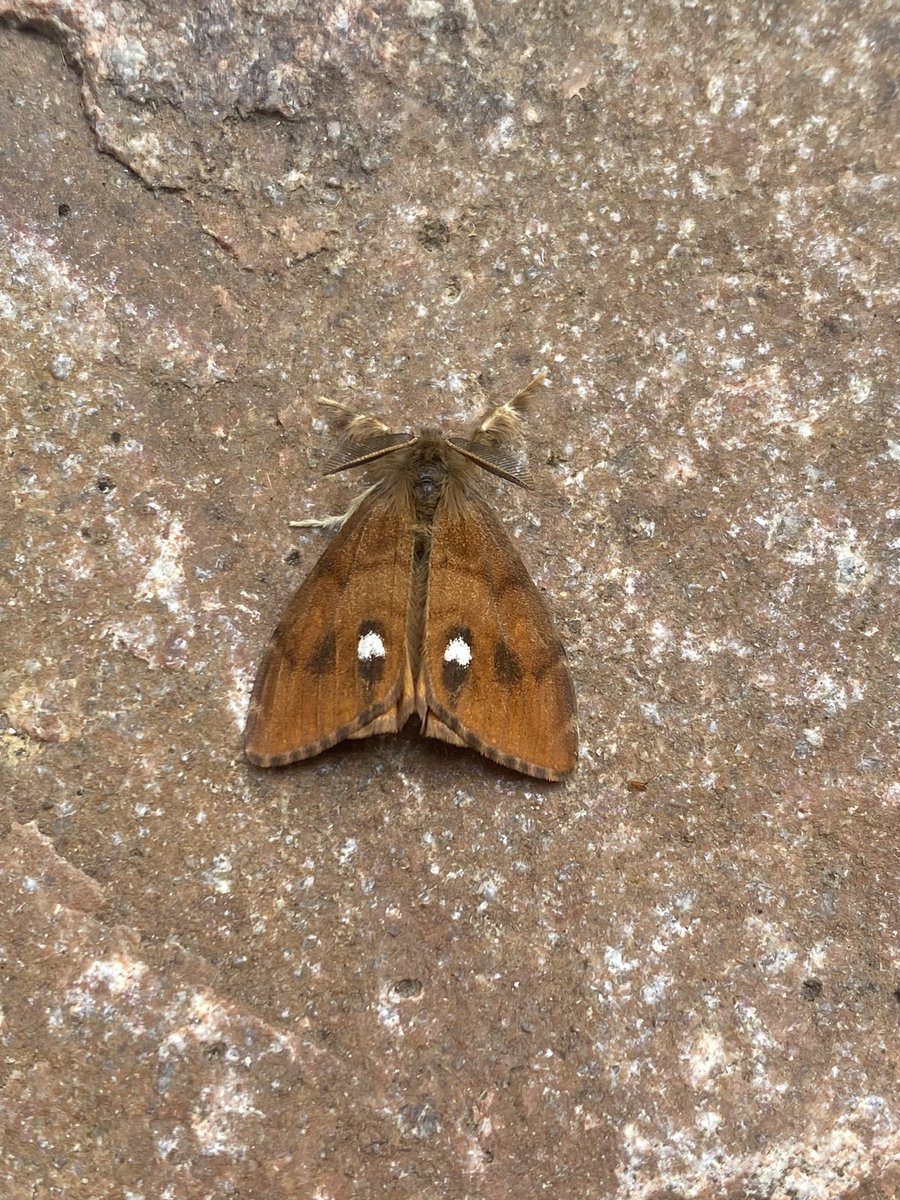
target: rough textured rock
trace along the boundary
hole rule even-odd
[[[0,650],[0,1176],[4,1196],[530,1197],[751,1197],[874,1200],[900,1191],[897,1039],[900,1016],[898,593],[900,578],[895,7],[888,3],[560,4],[208,5],[201,7],[57,3],[1,4],[0,375],[4,445]],[[289,530],[287,520],[341,509],[353,482],[317,479],[326,450],[314,400],[329,393],[398,423],[464,423],[546,363],[552,376],[530,450],[538,491],[497,496],[513,537],[559,617],[579,691],[583,757],[571,783],[543,786],[410,734],[340,749],[288,771],[257,772],[241,759],[240,732],[250,681],[269,630],[325,535]]]

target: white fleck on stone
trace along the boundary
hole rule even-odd
[[[444,655],[444,661],[448,663],[455,663],[464,668],[468,667],[472,658],[472,653],[470,645],[461,637],[457,636],[450,640],[446,648]]]
[[[364,662],[377,658],[385,658],[386,651],[383,639],[377,632],[370,631],[359,637],[357,653],[359,660]]]
[[[52,361],[50,365],[50,372],[54,378],[61,381],[69,377],[73,368],[73,357],[67,353],[59,353]]]

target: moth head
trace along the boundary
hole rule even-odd
[[[543,369],[516,396],[484,414],[468,437],[444,437],[436,430],[426,429],[417,434],[409,432],[396,432],[377,418],[357,413],[334,400],[323,399],[319,402],[327,408],[329,425],[340,435],[339,445],[326,462],[325,475],[373,463],[398,451],[413,452],[418,460],[434,448],[443,446],[498,477],[523,487],[531,487],[533,482],[523,456],[522,427],[536,392],[548,376]]]

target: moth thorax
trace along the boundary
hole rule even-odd
[[[427,504],[432,498],[436,499],[443,487],[447,472],[443,467],[433,464],[419,469],[414,476],[413,489],[417,499]]]
[[[448,475],[446,459],[439,444],[430,444],[430,439],[424,434],[409,461],[409,481],[414,501],[417,516],[420,520],[432,517],[445,487]]]

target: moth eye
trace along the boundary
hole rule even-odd
[[[383,675],[386,655],[385,634],[384,627],[378,622],[367,621],[360,624],[358,633],[357,656],[359,674],[365,684],[370,687],[380,682]]]
[[[442,676],[445,688],[451,697],[458,693],[466,679],[473,655],[473,641],[471,629],[457,627],[448,631],[443,659]]]

